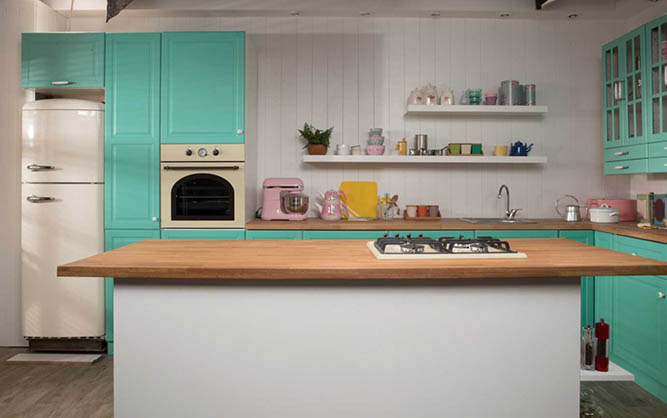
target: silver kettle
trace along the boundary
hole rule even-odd
[[[581,221],[581,217],[580,208],[579,202],[577,198],[571,195],[565,195],[557,200],[555,204],[555,208],[558,215],[562,217],[565,221],[570,222],[576,222]],[[568,204],[565,209],[565,214],[561,213],[559,209],[559,204],[561,200],[566,198],[570,198],[574,200],[577,204]]]

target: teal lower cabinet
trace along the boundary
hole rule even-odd
[[[303,231],[299,230],[246,230],[246,240],[303,240]]]
[[[160,239],[160,232],[156,230],[105,230],[105,251],[116,249],[121,247],[147,239]],[[105,331],[108,348],[108,354],[113,354],[114,345],[113,320],[113,278],[106,277],[105,280]]]
[[[186,239],[209,240],[245,240],[245,230],[241,229],[163,229],[161,232],[161,239]]]
[[[420,233],[425,237],[437,239],[441,237],[466,238],[474,238],[474,230],[393,230],[389,232],[389,236],[393,236],[397,234],[404,236],[408,234],[414,237],[418,237]]]
[[[667,402],[667,301],[664,296],[667,292],[667,279],[663,276],[621,276],[612,278],[611,295],[611,323],[613,346],[610,359],[633,373],[638,384],[665,402]],[[655,242],[615,235],[613,244],[616,251],[654,259],[667,260],[667,245]]]
[[[373,240],[381,237],[388,232],[384,230],[305,230],[303,233],[303,239],[306,240]]]
[[[595,320],[595,312],[594,314],[595,303],[594,299],[595,293],[595,281],[594,277],[581,277],[581,323],[582,327],[587,325],[594,326]],[[559,237],[581,242],[593,246],[595,237],[594,231],[586,230],[559,230]]]
[[[558,230],[475,230],[475,237],[490,236],[494,238],[501,239],[524,238],[558,238]]]

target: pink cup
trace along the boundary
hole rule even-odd
[[[490,94],[485,94],[485,104],[488,105],[496,105],[497,101],[497,94],[493,93],[488,93]]]

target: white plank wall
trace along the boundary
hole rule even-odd
[[[624,32],[614,21],[540,21],[491,19],[433,18],[189,17],[141,16],[123,13],[105,25],[102,17],[76,17],[72,30],[137,31],[204,30],[245,30],[256,54],[257,66],[248,69],[248,83],[256,83],[256,117],[246,123],[257,127],[257,184],[248,184],[248,193],[258,198],[263,178],[275,176],[298,176],[305,181],[308,195],[338,186],[342,180],[377,180],[380,192],[400,195],[399,203],[439,203],[443,216],[494,216],[501,213],[503,205],[495,196],[501,183],[510,185],[513,207],[524,208],[523,217],[554,217],[553,202],[565,192],[583,198],[607,196],[629,196],[631,182],[627,176],[606,177],[602,176],[600,78],[600,46]],[[392,144],[405,135],[410,141],[416,133],[428,133],[431,148],[442,147],[451,142],[482,142],[487,153],[494,145],[519,140],[535,143],[532,153],[549,157],[547,166],[371,166],[344,165],[336,166],[308,165],[301,163],[302,145],[295,130],[308,121],[320,128],[335,126],[331,143],[363,144],[369,127],[381,127]],[[537,84],[537,103],[549,105],[549,113],[542,118],[463,117],[459,118],[403,117],[410,90],[432,81],[439,88],[451,86],[459,98],[465,88],[480,87],[487,91],[496,89],[500,81],[510,78]]]

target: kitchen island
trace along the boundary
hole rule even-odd
[[[58,267],[58,276],[115,276],[115,319],[114,399],[116,417],[444,417],[577,417],[579,401],[579,320],[580,276],[667,275],[667,263],[610,251],[563,239],[509,239],[512,248],[527,254],[526,259],[434,260],[376,260],[363,241],[145,241]]]

